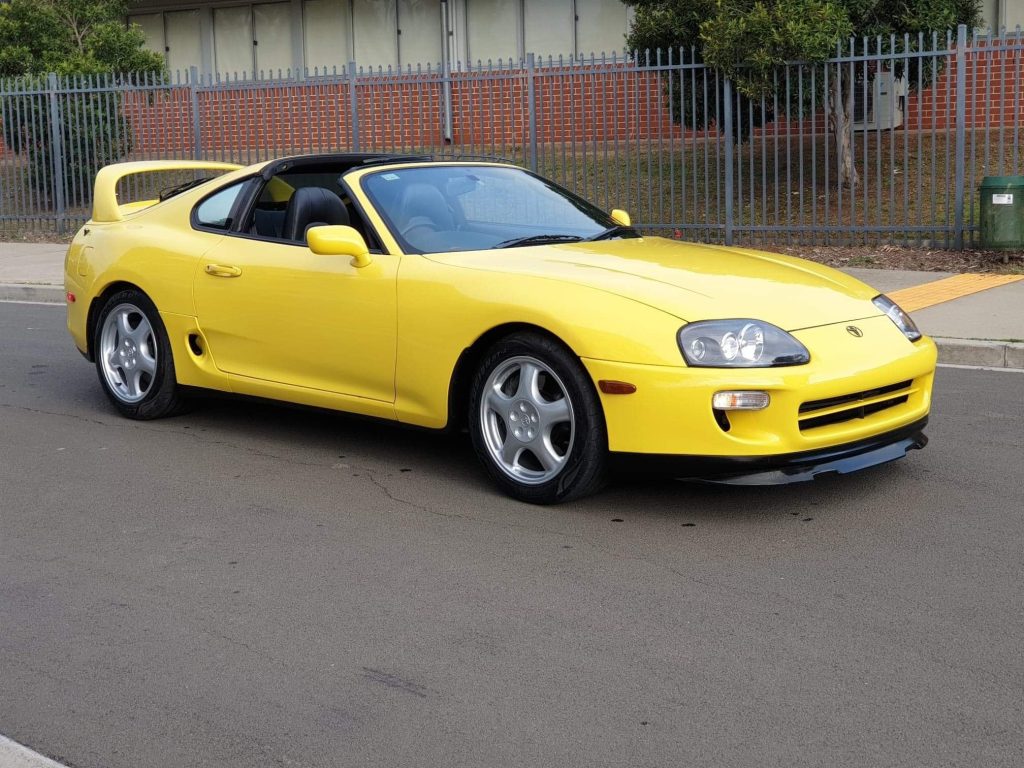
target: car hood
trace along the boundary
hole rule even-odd
[[[606,291],[658,308],[687,322],[720,318],[757,318],[789,331],[880,315],[870,300],[879,292],[832,268],[788,256],[745,249],[696,244],[655,237],[429,255],[432,260],[453,266],[559,280]]]

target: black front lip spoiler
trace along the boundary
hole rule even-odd
[[[916,422],[886,433],[843,445],[812,451],[764,456],[703,456],[681,455],[612,454],[615,467],[669,475],[679,479],[734,485],[779,485],[811,481],[823,473],[846,474],[902,458],[911,450],[924,448],[929,440],[922,432],[928,421],[927,416]]]

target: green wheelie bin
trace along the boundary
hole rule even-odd
[[[980,244],[983,249],[1000,250],[1024,250],[1024,176],[992,176],[983,178],[980,188]]]

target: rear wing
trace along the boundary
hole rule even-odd
[[[120,180],[131,175],[159,172],[199,170],[233,171],[244,166],[229,163],[209,161],[177,160],[156,160],[119,163],[106,166],[99,170],[95,179],[92,218],[93,222],[112,222],[121,221],[126,213],[146,207],[146,203],[129,203],[122,206],[117,200],[117,188]],[[148,204],[158,202],[154,200]]]

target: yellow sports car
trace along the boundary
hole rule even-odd
[[[526,502],[553,504],[598,490],[616,457],[669,463],[675,476],[743,483],[806,481],[823,472],[843,473],[891,460],[924,446],[937,348],[899,307],[861,282],[832,269],[786,256],[640,236],[624,211],[605,212],[545,179],[512,165],[379,155],[333,155],[288,157],[248,167],[197,161],[138,162],[107,166],[96,176],[93,217],[76,235],[66,257],[68,327],[79,350],[96,365],[101,384],[115,407],[130,419],[151,419],[175,413],[189,388],[211,389],[357,413],[429,428],[467,428],[487,474],[507,493]],[[157,171],[190,173],[197,178],[167,190],[156,200],[118,203],[125,177]]]

